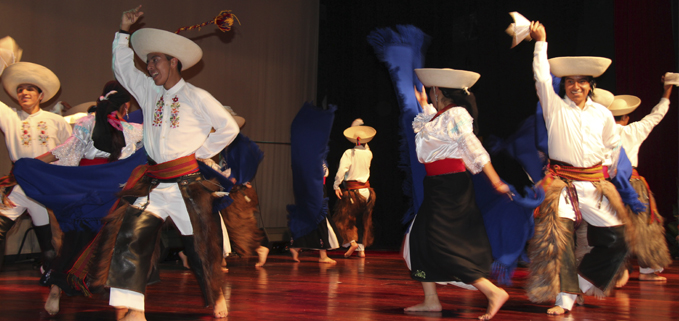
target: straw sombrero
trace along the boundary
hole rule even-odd
[[[343,133],[346,138],[351,142],[355,144],[362,144],[370,142],[376,134],[376,130],[372,127],[363,125],[363,121],[361,119],[357,119],[352,122],[352,126],[346,129]]]
[[[18,100],[16,89],[20,84],[30,84],[38,87],[42,90],[43,96],[43,102],[50,100],[59,90],[60,86],[60,82],[57,76],[50,70],[42,65],[26,62],[18,62],[6,68],[2,77],[2,82],[5,89],[10,96]]]
[[[616,95],[614,100],[612,104],[607,108],[612,112],[613,116],[620,116],[629,114],[632,112],[640,105],[641,101],[638,97],[631,95]]]
[[[613,102],[615,98],[613,94],[609,91],[604,89],[599,88],[595,88],[593,91],[593,95],[592,99],[593,101],[602,105],[608,108]]]
[[[611,64],[611,59],[601,57],[581,56],[574,56],[570,57],[558,57],[549,59],[550,69],[551,73],[557,77],[576,76],[587,76],[598,77],[602,75]]]
[[[193,41],[183,36],[164,30],[149,28],[144,28],[135,32],[131,37],[131,43],[137,56],[146,62],[148,53],[158,52],[169,55],[177,58],[182,63],[182,70],[188,69],[201,60],[203,52],[201,48]]]
[[[457,70],[446,68],[422,68],[420,69],[415,69],[416,74],[425,87],[433,87],[467,89],[474,85],[480,77],[480,74],[473,72],[462,70]]]

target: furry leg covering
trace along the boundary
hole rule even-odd
[[[242,257],[254,255],[254,250],[260,246],[263,238],[262,232],[258,227],[256,216],[258,212],[258,195],[255,189],[241,186],[232,190],[229,195],[233,199],[233,203],[225,209],[221,211],[224,222],[228,232],[229,238],[236,253]]]
[[[333,218],[335,224],[338,229],[343,240],[343,244],[349,243],[352,239],[367,246],[371,245],[374,239],[372,232],[372,214],[374,207],[376,195],[373,189],[369,187],[370,195],[367,201],[357,190],[343,191],[343,196],[336,204],[335,211]],[[359,239],[359,229],[357,225],[357,219],[361,219],[363,224],[361,237]]]
[[[651,268],[655,270],[659,270],[665,268],[671,264],[671,258],[665,237],[664,220],[655,207],[655,200],[652,194],[641,179],[632,179],[631,184],[638,193],[640,201],[648,204],[646,211],[642,213],[632,213],[631,209],[627,207],[629,214],[631,224],[635,226],[636,235],[632,237],[637,241],[630,247],[630,251],[637,257],[639,266],[646,268]],[[655,210],[655,215],[656,221],[651,221],[651,210]]]

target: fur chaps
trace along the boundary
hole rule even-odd
[[[359,242],[358,228],[356,223],[358,217],[362,217],[363,227],[362,244],[366,247],[370,246],[373,242],[372,225],[372,215],[376,196],[373,189],[369,188],[370,193],[368,201],[356,190],[343,190],[343,197],[337,201],[334,212],[333,219],[343,241],[342,244],[346,244],[353,240]]]
[[[226,226],[231,243],[235,252],[242,257],[254,255],[254,251],[260,246],[263,238],[262,232],[258,227],[256,215],[259,212],[258,207],[258,194],[254,188],[249,188],[241,185],[236,188],[232,189],[229,195],[233,199],[233,203],[229,206],[221,211],[224,222]]]
[[[671,264],[671,259],[665,236],[664,222],[663,218],[657,211],[655,204],[655,200],[652,194],[647,188],[645,183],[640,179],[632,179],[631,183],[633,187],[638,193],[640,201],[647,204],[647,208],[645,212],[641,213],[633,213],[629,207],[628,208],[631,225],[634,225],[636,234],[632,237],[636,240],[630,248],[633,255],[636,255],[640,267],[651,268],[655,270],[659,270],[668,266]],[[655,217],[659,220],[651,222],[650,216],[651,209],[655,210]]]

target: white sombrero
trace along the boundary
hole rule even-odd
[[[88,109],[93,106],[94,106],[98,105],[96,101],[92,101],[88,102],[82,103],[72,107],[63,113],[63,116],[67,116],[76,114],[80,113],[84,113],[87,114]]]
[[[480,77],[480,74],[473,72],[462,70],[457,70],[446,68],[422,68],[420,69],[415,69],[416,74],[425,87],[433,87],[467,89],[475,84]]]
[[[13,38],[9,36],[0,39],[0,76],[6,67],[20,61],[22,54],[22,49],[18,46]]]
[[[44,96],[42,101],[45,102],[51,99],[59,90],[60,86],[60,82],[57,76],[52,71],[45,67],[37,64],[26,62],[18,62],[6,68],[2,77],[2,82],[5,89],[10,96],[18,100],[16,90],[19,85],[24,84],[30,84],[38,87],[41,89]]]
[[[631,95],[616,95],[614,100],[612,104],[607,108],[612,112],[613,116],[620,116],[629,114],[632,112],[640,105],[641,101],[638,97]]]
[[[376,130],[372,127],[363,125],[363,121],[361,119],[357,119],[352,122],[352,126],[346,129],[343,133],[346,138],[351,142],[355,144],[362,144],[370,142],[376,134]]]
[[[602,75],[611,64],[611,59],[601,57],[581,56],[573,56],[571,57],[558,57],[549,59],[551,73],[557,77],[576,76],[587,76],[598,77]]]
[[[245,118],[237,115],[230,106],[223,106],[232,116],[236,122],[240,129],[241,128],[242,128],[246,122]]]
[[[613,94],[609,91],[604,89],[599,88],[595,88],[593,91],[593,95],[592,99],[593,101],[602,105],[608,108],[613,102],[615,98]]]
[[[164,30],[149,28],[144,28],[135,32],[131,37],[131,43],[137,56],[146,62],[149,53],[157,52],[169,55],[177,58],[182,63],[182,70],[188,69],[196,64],[202,57],[203,51],[196,43],[189,39],[180,35]]]
[[[513,38],[511,48],[514,48],[519,43],[525,39],[529,41],[532,40],[529,34],[530,32],[530,21],[525,18],[524,16],[517,12],[510,12],[510,17],[511,15],[514,21],[508,27],[505,32]]]

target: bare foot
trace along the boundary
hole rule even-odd
[[[350,257],[353,253],[358,247],[358,245],[356,242],[352,241],[350,244],[350,246],[347,251],[344,255],[345,259],[346,258]]]
[[[442,307],[440,303],[437,295],[426,295],[424,302],[410,307],[405,308],[404,311],[409,312],[438,312],[442,310]]]
[[[666,277],[660,276],[655,273],[651,273],[647,274],[643,273],[640,273],[639,278],[640,281],[654,281],[663,282],[667,281]]]
[[[365,252],[366,251],[358,251],[357,253],[358,257],[364,258],[366,257]]]
[[[221,294],[219,298],[215,302],[213,314],[215,318],[223,318],[227,317],[228,313],[228,311],[225,299],[223,294]]]
[[[44,307],[47,312],[52,316],[56,315],[59,311],[59,304],[61,292],[61,290],[58,286],[54,285],[52,285],[50,289],[50,292]]]
[[[547,314],[552,315],[561,315],[566,313],[568,311],[559,306],[555,306],[547,310]]]
[[[182,252],[184,251],[180,251],[178,254],[178,255],[182,261],[183,266],[187,269],[190,269],[190,267],[188,263],[186,255]]]
[[[578,294],[576,298],[576,304],[579,306],[583,306],[585,304],[585,300],[583,295],[579,294]]]
[[[478,317],[479,320],[491,320],[507,300],[508,300],[509,296],[505,290],[497,287],[489,294],[483,293],[487,295],[488,303],[487,312],[483,315]]]
[[[592,296],[599,300],[603,300],[606,297],[602,291],[597,288],[593,286],[589,289],[589,290],[585,292],[585,295]]]
[[[326,258],[321,258],[319,259],[319,263],[323,263],[334,264],[338,263],[336,261],[328,257],[324,257]]]
[[[290,252],[291,252],[293,261],[297,262],[301,262],[300,261],[298,257],[299,257],[299,248],[289,248]]]
[[[135,310],[130,308],[127,314],[124,318],[120,319],[120,321],[146,321],[144,313],[144,311]]]
[[[256,249],[256,253],[257,253],[259,259],[258,263],[256,263],[255,267],[260,267],[264,265],[266,262],[269,251],[269,250],[267,247],[261,246]]]
[[[129,311],[129,309],[124,307],[115,307],[116,319],[116,320],[120,320],[124,318]]]
[[[620,278],[616,281],[615,287],[618,288],[625,286],[629,279],[629,274],[628,270],[624,269],[623,273]]]

